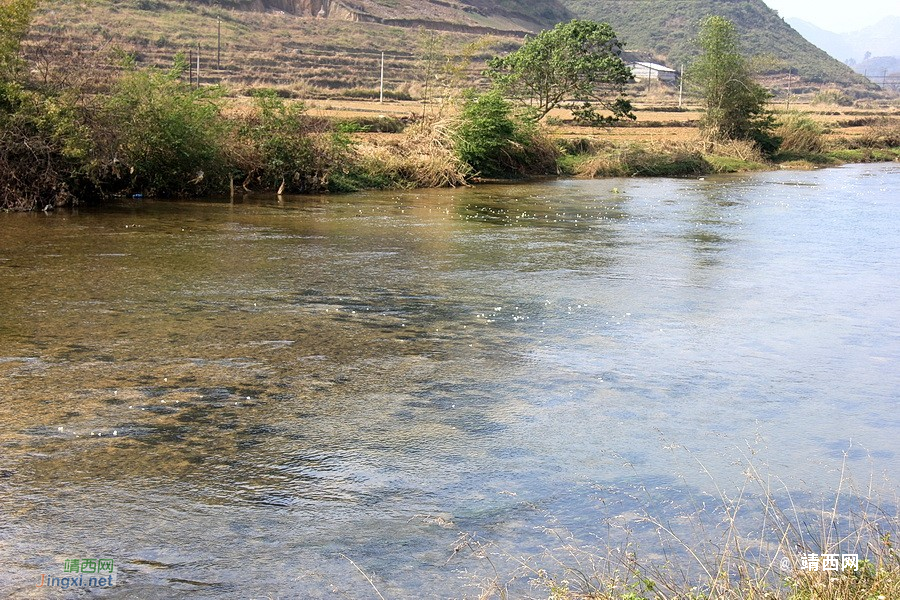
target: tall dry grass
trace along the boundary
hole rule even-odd
[[[453,148],[453,118],[433,122],[422,121],[408,126],[404,132],[393,139],[358,144],[356,151],[359,168],[373,178],[382,180],[386,187],[453,187],[465,185],[471,169],[458,158]]]
[[[593,155],[575,166],[575,174],[585,177],[623,177],[646,176],[681,176],[696,175],[711,172],[711,168],[695,144],[691,143],[667,141],[655,142],[648,143],[612,144],[601,144],[593,149]]]
[[[858,138],[857,142],[860,147],[867,148],[889,149],[890,148],[900,148],[900,118],[896,117],[883,116],[877,118],[869,124],[866,131]]]
[[[791,153],[808,154],[825,152],[826,147],[824,127],[809,116],[795,112],[786,115],[780,119],[774,134],[780,139],[779,151],[783,153]]]

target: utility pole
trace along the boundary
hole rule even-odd
[[[201,46],[199,41],[197,44],[197,58],[196,62],[197,80],[197,88],[200,89],[200,62]]]
[[[786,102],[786,110],[790,110],[790,104],[792,93],[792,80],[793,68],[791,67],[789,68],[788,87],[788,92]]]
[[[188,60],[189,70],[189,87],[193,87],[193,49],[189,47],[189,56]]]
[[[427,109],[428,99],[428,90],[431,74],[431,62],[433,58],[432,54],[434,50],[435,38],[435,34],[432,30],[430,41],[426,55],[426,72],[423,103],[423,119],[425,118]]]
[[[680,72],[679,85],[679,109],[681,109],[683,105],[682,103],[683,95],[684,70],[684,66],[685,65],[681,64]]]
[[[384,88],[384,52],[381,52],[381,66],[380,83],[380,87],[379,102],[383,104]]]
[[[217,15],[217,60],[216,69],[219,70],[221,69],[221,17]]]

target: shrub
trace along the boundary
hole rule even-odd
[[[229,124],[220,116],[219,90],[206,88],[194,89],[180,79],[186,63],[177,57],[172,69],[164,71],[153,68],[138,70],[131,65],[114,85],[106,106],[104,128],[107,132],[107,163],[101,167],[112,171],[112,176],[124,180],[127,191],[138,191],[144,194],[166,196],[184,193],[203,193],[221,189],[225,177],[224,144]]]
[[[19,90],[13,99],[12,88],[6,88],[7,98],[15,107],[15,111],[7,114],[0,111],[0,196],[0,208],[22,210],[45,209],[77,202],[77,190],[84,182],[82,166],[91,149],[90,137],[77,112],[65,99],[45,97]]]
[[[236,173],[243,177],[245,189],[254,184],[266,189],[276,189],[280,192],[304,193],[330,190],[345,191],[354,187],[341,182],[341,175],[350,173],[353,165],[350,156],[351,140],[346,134],[329,130],[328,122],[307,117],[303,102],[287,102],[269,90],[256,94],[256,113],[245,120],[238,133],[239,137],[232,151],[232,162]]]
[[[457,155],[476,172],[489,177],[521,176],[556,173],[557,147],[540,132],[535,124],[514,115],[511,105],[503,98],[498,90],[494,89],[480,96],[470,92],[466,94],[454,138]]]
[[[381,115],[376,117],[355,117],[351,119],[339,119],[335,121],[335,126],[346,133],[365,132],[392,133],[401,133],[407,125],[404,121],[395,117]]]
[[[19,53],[20,45],[29,29],[33,12],[37,3],[37,0],[4,0],[0,5],[0,86],[15,79],[20,66]]]
[[[826,90],[816,93],[812,102],[819,104],[828,104],[846,107],[853,106],[855,102],[853,98],[841,91],[832,89],[833,90]]]
[[[798,153],[822,153],[825,149],[824,127],[808,116],[800,113],[791,113],[784,117],[777,126],[775,134],[781,140],[779,148],[781,152]]]
[[[348,89],[335,90],[331,95],[338,97],[353,99],[358,99],[377,100],[382,94],[385,99],[407,101],[414,99],[409,92],[401,89],[393,90],[384,89],[382,93],[378,88],[367,88],[355,87]]]

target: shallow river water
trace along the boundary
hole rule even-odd
[[[833,495],[846,456],[846,472],[896,485],[900,464],[900,167],[884,165],[687,180],[599,180],[323,197],[196,202],[133,201],[57,214],[0,214],[0,593],[19,597],[83,597],[87,590],[38,589],[42,574],[61,575],[65,559],[110,558],[116,562],[116,586],[89,594],[120,598],[376,598],[366,574],[385,598],[476,598],[482,579],[514,569],[510,557],[530,555],[555,544],[548,526],[579,543],[602,543],[612,518],[626,523],[647,512],[672,516],[743,482],[748,464],[771,474],[802,503]],[[453,552],[464,533],[494,554],[493,567],[469,547]]]

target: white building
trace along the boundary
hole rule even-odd
[[[635,80],[641,81],[645,81],[649,79],[655,79],[666,82],[673,82],[678,80],[678,72],[675,70],[660,64],[649,62],[634,62],[628,64],[632,71]]]

